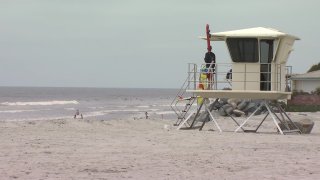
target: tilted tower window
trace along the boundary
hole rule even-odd
[[[257,62],[259,61],[258,44],[258,40],[255,38],[229,38],[226,40],[230,53],[231,57],[233,62]]]

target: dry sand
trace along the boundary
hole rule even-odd
[[[262,130],[266,132],[257,134],[249,133],[218,132],[211,129],[216,129],[213,123],[208,123],[203,131],[193,130],[177,130],[172,125],[174,120],[119,120],[97,121],[68,119],[64,120],[17,122],[0,122],[0,179],[320,179],[320,113],[306,113],[307,117],[312,117],[315,122],[315,127],[310,135],[278,135],[270,119],[268,119]],[[234,130],[234,123],[228,119],[218,119],[222,127],[227,130]],[[296,117],[300,115],[290,114]]]

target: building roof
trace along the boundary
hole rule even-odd
[[[320,70],[316,70],[318,71],[313,71],[308,73],[302,74],[296,74],[291,76],[291,79],[294,80],[312,80],[310,79],[315,80],[320,80]]]
[[[252,37],[269,38],[288,37],[290,37],[296,40],[299,40],[299,38],[295,36],[285,33],[275,29],[262,27],[256,27],[254,28],[242,29],[238,30],[228,31],[223,32],[211,33],[211,37],[210,40],[213,41],[224,41],[226,38],[231,37]],[[201,37],[199,38],[206,39],[206,37],[205,37]]]

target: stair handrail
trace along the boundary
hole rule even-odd
[[[195,81],[196,76],[197,75],[193,73],[197,73],[197,64],[191,63],[189,63],[188,68],[188,75],[177,94],[173,100],[170,105],[171,108],[179,118],[180,117],[182,116],[182,113],[179,113],[180,111],[177,105],[179,101],[177,100],[181,99],[186,92],[187,89],[189,89],[190,83],[191,82]],[[189,107],[188,111],[190,109]]]

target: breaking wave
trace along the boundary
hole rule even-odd
[[[47,101],[31,102],[5,102],[1,103],[1,105],[8,106],[34,106],[38,105],[38,106],[40,105],[44,106],[57,105],[74,104],[79,104],[79,102],[75,100],[71,100],[73,101]]]
[[[30,112],[41,111],[39,110],[2,110],[4,111],[0,111],[0,113],[19,113],[26,112]]]

